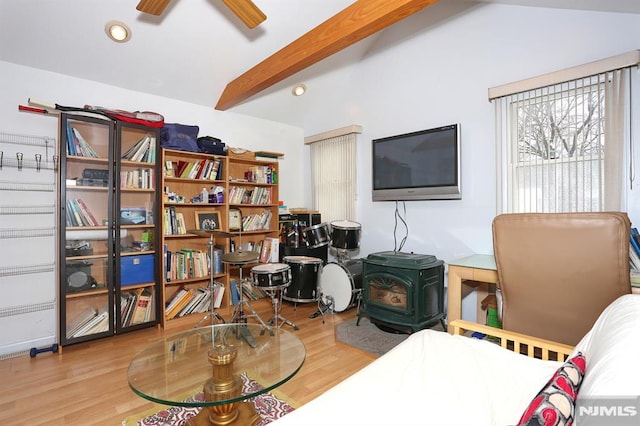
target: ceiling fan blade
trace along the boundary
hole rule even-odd
[[[266,15],[250,0],[223,0],[224,4],[228,6],[235,15],[243,21],[247,27],[252,29],[261,23],[266,19]]]
[[[136,7],[136,9],[142,12],[154,15],[160,15],[164,10],[170,1],[171,0],[141,0]]]

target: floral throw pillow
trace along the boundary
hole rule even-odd
[[[573,357],[569,359],[557,370],[549,381],[534,398],[521,417],[518,426],[567,426],[572,425],[575,418],[575,404],[579,389],[585,373],[586,363],[585,356],[580,352]]]

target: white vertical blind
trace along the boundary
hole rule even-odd
[[[498,165],[499,212],[556,212],[624,210],[624,173],[625,150],[629,135],[624,123],[628,122],[629,101],[629,68],[610,71],[495,98]]]
[[[334,136],[311,143],[310,149],[311,153],[311,166],[312,188],[313,209],[321,212],[323,221],[328,222],[336,220],[355,220],[356,206],[356,133],[349,133],[342,135]]]
[[[626,116],[630,108],[630,101],[628,79],[630,82],[629,68],[610,73],[611,77],[605,82],[605,120],[604,137],[606,141],[605,148],[604,171],[605,186],[604,201],[604,210],[622,210],[625,205],[624,192],[614,190],[624,186],[624,155],[625,139],[627,138],[625,122],[631,118]]]

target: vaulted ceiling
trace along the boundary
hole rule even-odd
[[[466,1],[458,0],[386,2],[375,0],[253,0],[268,18],[251,30],[220,0],[171,0],[161,16],[154,16],[136,11],[137,0],[108,0],[98,1],[76,0],[1,0],[0,5],[0,60],[65,74],[111,85],[231,111],[259,113],[248,107],[253,100],[280,93],[288,95],[292,85],[303,79],[307,80],[355,64],[374,42],[379,31],[390,25],[402,25],[402,17],[413,13],[425,17],[432,13],[448,17],[446,11],[451,5],[473,7],[489,2],[531,6],[570,8],[640,13],[640,2],[633,0],[504,0]],[[105,34],[105,24],[112,20],[122,21],[132,29],[132,38],[126,43],[114,43]],[[335,20],[322,24],[348,7],[352,12],[341,15],[351,20],[348,25]],[[394,3],[408,4],[407,10],[389,5]],[[370,14],[379,14],[384,21],[375,21]],[[287,111],[281,111],[282,121],[286,122]],[[88,98],[87,103],[101,103]],[[265,118],[274,119],[272,113]]]

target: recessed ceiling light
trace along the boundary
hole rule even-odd
[[[121,43],[126,42],[131,38],[131,31],[127,25],[121,22],[117,21],[109,21],[105,26],[105,31],[110,39],[114,40],[113,41]]]
[[[306,91],[306,85],[301,83],[296,85],[292,88],[292,94],[295,96],[299,96],[303,95]]]

